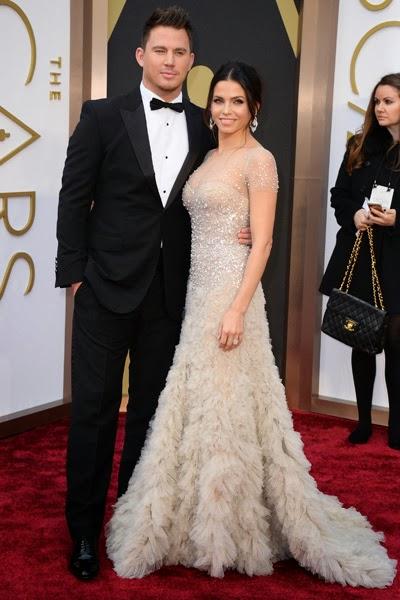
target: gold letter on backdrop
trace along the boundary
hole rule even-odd
[[[384,0],[379,4],[373,4],[368,0],[360,0],[361,4],[368,10],[372,11],[376,11],[381,10],[385,8],[391,4],[392,0]]]
[[[2,200],[2,207],[0,210],[0,219],[3,219],[6,230],[12,235],[19,236],[24,235],[32,226],[35,216],[35,206],[36,194],[33,192],[18,192],[0,193],[0,200]],[[10,224],[8,210],[8,202],[10,198],[22,198],[25,197],[29,198],[29,215],[25,226],[21,229],[16,229]]]
[[[361,51],[364,45],[368,39],[378,31],[390,27],[400,27],[400,21],[387,21],[377,25],[372,28],[362,36],[355,49],[351,60],[350,69],[350,76],[351,88],[353,92],[358,95],[359,91],[356,82],[355,69],[356,71],[356,62]]]
[[[4,107],[0,106],[0,120],[2,114],[7,119],[11,121],[30,136],[27,140],[8,152],[7,154],[3,156],[0,153],[0,166],[6,162],[21,151],[39,138],[40,138],[40,135],[10,112],[5,109]],[[12,139],[12,131],[7,133],[5,128],[1,128],[0,131],[6,132],[0,136],[0,142],[4,141],[11,136]],[[5,127],[8,127],[7,122],[5,122]],[[1,119],[0,122],[1,125]]]
[[[5,291],[12,269],[15,263],[19,259],[23,259],[28,263],[29,269],[29,277],[27,286],[23,295],[27,295],[32,289],[34,284],[35,276],[35,270],[33,261],[30,255],[24,252],[18,252],[11,257],[8,264],[2,281],[0,284],[0,300],[1,300]]]
[[[0,0],[0,6],[4,6],[8,7],[16,12],[19,16],[23,22],[27,31],[29,37],[31,49],[31,54],[30,65],[28,75],[26,80],[25,85],[28,85],[32,80],[34,74],[36,63],[36,43],[34,33],[31,25],[26,15],[18,5],[10,0]]]

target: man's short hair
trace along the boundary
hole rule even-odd
[[[165,8],[158,8],[153,12],[145,23],[142,34],[141,46],[144,48],[148,40],[151,30],[158,26],[171,27],[177,29],[185,29],[189,39],[190,50],[193,51],[193,29],[187,12],[180,6],[175,5]]]

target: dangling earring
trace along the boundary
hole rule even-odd
[[[256,114],[250,124],[250,129],[253,134],[256,130],[258,126],[257,114]]]
[[[215,126],[215,122],[213,120],[211,116],[210,115],[209,122],[209,126],[210,130],[213,130],[214,126]]]

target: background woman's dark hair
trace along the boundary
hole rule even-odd
[[[150,16],[145,23],[143,29],[142,34],[141,47],[145,48],[147,42],[152,29],[159,26],[170,27],[177,29],[184,29],[188,35],[190,47],[190,50],[193,51],[193,30],[188,13],[180,6],[175,5],[165,8],[157,8]]]
[[[207,126],[211,115],[211,107],[215,87],[219,81],[234,81],[241,85],[245,93],[252,121],[258,112],[261,106],[262,96],[262,82],[255,68],[239,61],[231,61],[221,66],[215,74],[211,82],[207,100],[207,104],[205,109],[204,116]]]
[[[361,167],[366,158],[366,146],[370,140],[377,143],[382,147],[386,147],[388,152],[397,145],[399,150],[393,168],[397,170],[400,169],[400,145],[393,141],[392,137],[385,127],[380,126],[375,115],[375,95],[378,87],[384,85],[388,85],[396,89],[400,96],[400,73],[394,73],[383,76],[375,86],[371,95],[361,130],[350,140],[347,164],[347,170],[350,174],[355,169]]]

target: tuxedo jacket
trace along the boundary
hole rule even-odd
[[[69,142],[60,193],[57,228],[58,248],[56,263],[56,286],[65,287],[86,277],[100,303],[113,312],[126,313],[136,308],[143,299],[153,278],[162,246],[166,304],[169,315],[180,320],[184,304],[190,257],[190,218],[182,203],[182,187],[193,170],[197,168],[212,145],[211,134],[203,122],[202,110],[183,98],[188,133],[189,150],[164,208],[159,195],[154,173],[143,105],[139,87],[130,94],[114,98],[88,101],[83,104],[80,120]]]

